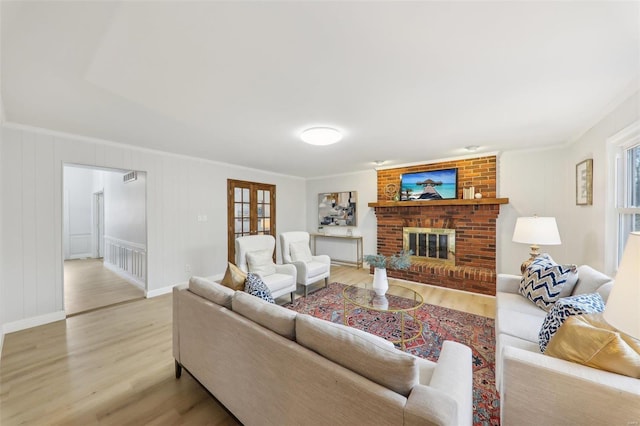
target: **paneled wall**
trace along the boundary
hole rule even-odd
[[[62,163],[71,163],[147,172],[148,270],[148,295],[154,295],[169,291],[174,284],[187,280],[190,275],[208,276],[224,272],[226,265],[226,178],[249,180],[277,185],[277,231],[306,229],[305,183],[302,179],[219,163],[135,148],[113,143],[6,125],[2,129],[2,155],[0,168],[2,187],[2,251],[0,284],[2,293],[1,305],[3,330],[9,331],[63,317],[62,226]],[[208,222],[197,222],[198,215],[207,215]]]

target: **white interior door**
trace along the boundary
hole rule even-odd
[[[104,255],[104,194],[101,190],[101,192],[94,193],[94,229],[95,235],[94,242],[95,240],[94,255],[95,258],[102,258]]]

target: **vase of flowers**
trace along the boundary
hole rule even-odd
[[[364,256],[364,261],[374,268],[374,276],[372,286],[377,296],[384,296],[388,288],[387,269],[400,270],[407,270],[411,265],[411,259],[412,251],[404,251],[404,250],[399,253],[387,256],[381,254]]]

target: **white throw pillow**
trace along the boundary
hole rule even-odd
[[[248,267],[249,272],[260,275],[262,277],[272,275],[276,273],[275,264],[272,258],[272,254],[271,250],[265,249],[267,250],[260,250],[248,252],[246,256]]]
[[[312,260],[312,256],[309,245],[304,241],[297,242],[293,242],[289,245],[292,261],[297,262],[309,262]]]

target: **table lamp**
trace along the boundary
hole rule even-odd
[[[512,240],[514,242],[530,244],[530,258],[522,263],[521,268],[521,273],[523,273],[529,265],[539,254],[539,245],[559,245],[561,242],[555,217],[542,217],[534,216],[532,217],[521,217],[517,219]]]
[[[630,233],[626,245],[611,292],[607,301],[605,310],[603,316],[608,323],[623,333],[640,340],[640,233]]]

